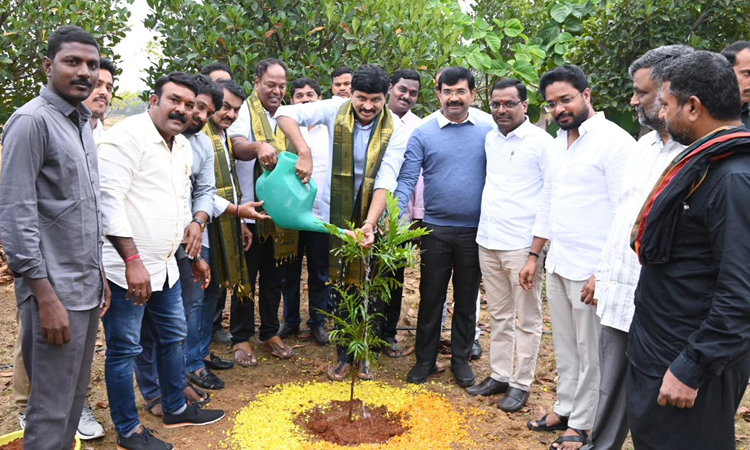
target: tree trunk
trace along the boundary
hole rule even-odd
[[[357,376],[359,369],[359,363],[354,363],[350,370],[351,381],[350,390],[350,397],[349,412],[348,417],[350,422],[354,421],[353,420],[354,395],[355,384]]]

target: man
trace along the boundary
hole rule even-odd
[[[242,203],[255,200],[255,182],[264,170],[270,170],[269,166],[256,164],[256,160],[268,157],[286,149],[287,143],[283,132],[277,129],[275,115],[285,95],[287,79],[287,67],[281,60],[269,58],[259,62],[256,68],[255,89],[241,109],[237,119],[228,131],[232,144],[235,158],[239,160],[236,166],[242,194]],[[294,355],[293,349],[277,335],[280,326],[278,316],[281,299],[281,285],[283,274],[280,263],[295,256],[297,249],[296,242],[291,241],[292,232],[276,228],[272,221],[266,220],[256,221],[248,219],[247,224],[254,238],[252,246],[246,253],[247,264],[252,285],[259,276],[258,302],[260,318],[259,341],[262,347],[272,355],[280,359],[287,359]],[[243,367],[249,367],[258,364],[249,341],[255,333],[255,313],[253,301],[242,301],[234,296],[231,301],[230,332],[232,336],[234,362]],[[251,299],[255,288],[249,292]]]
[[[222,80],[233,80],[233,74],[229,65],[219,62],[214,62],[207,65],[201,70],[201,74],[206,76],[210,78],[214,82]]]
[[[352,94],[352,69],[348,67],[342,67],[335,69],[332,73],[332,95],[344,98],[350,98]]]
[[[33,386],[27,405],[24,444],[26,448],[58,450],[72,445],[83,407],[94,351],[99,317],[108,311],[110,294],[105,284],[101,253],[102,224],[100,218],[99,178],[95,144],[90,125],[91,112],[83,104],[98,81],[100,60],[98,43],[88,32],[76,26],[64,26],[55,30],[49,37],[43,67],[49,82],[39,95],[14,113],[5,126],[2,142],[3,161],[0,179],[0,233],[10,269],[15,277],[15,292],[21,323],[23,363]]]
[[[734,417],[750,378],[750,314],[748,265],[744,261],[749,250],[745,236],[750,228],[747,201],[750,190],[750,134],[739,121],[740,99],[737,78],[730,64],[720,54],[698,51],[678,59],[665,70],[660,92],[661,116],[672,139],[688,147],[670,164],[646,201],[633,228],[633,247],[643,265],[635,297],[635,311],[629,335],[627,385],[628,415],[635,449],[707,448],[725,450],[736,448]]]
[[[104,248],[104,258],[109,284],[113,297],[112,310],[104,319],[107,348],[105,371],[111,417],[118,435],[117,446],[127,450],[150,448],[169,449],[173,447],[152,435],[140,422],[135,402],[132,380],[135,357],[141,352],[140,341],[141,324],[149,328],[155,339],[164,423],[166,428],[214,423],[224,417],[223,411],[202,410],[195,404],[188,405],[183,395],[185,367],[183,344],[187,329],[177,266],[174,255],[193,219],[189,208],[190,184],[193,156],[189,142],[181,135],[187,127],[196,99],[197,87],[193,77],[180,72],[175,72],[159,79],[149,100],[149,111],[123,120],[110,129],[99,146],[104,232],[107,238]]]
[[[268,216],[255,213],[254,207],[261,203],[238,204],[241,194],[235,174],[235,166],[231,144],[227,139],[225,131],[234,123],[246,97],[243,89],[232,80],[220,80],[217,87],[223,91],[222,101],[203,129],[207,135],[208,147],[211,157],[211,169],[215,174],[216,193],[214,197],[212,217],[219,219],[206,226],[203,236],[202,258],[212,265],[211,283],[204,289],[196,283],[193,292],[191,311],[188,317],[188,330],[186,350],[186,365],[189,381],[205,389],[222,389],[225,383],[211,371],[233,368],[233,363],[217,356],[209,350],[215,309],[219,298],[226,297],[227,289],[231,288],[234,295],[246,299],[252,291],[243,251],[249,249],[252,239],[249,229],[241,222],[241,218],[262,219]]]
[[[553,444],[553,448],[576,449],[585,444],[588,432],[593,426],[599,394],[599,369],[598,346],[599,322],[595,308],[582,302],[582,289],[596,269],[611,226],[615,202],[619,195],[625,160],[636,143],[629,134],[594,110],[586,76],[578,66],[562,66],[545,73],[540,81],[540,90],[546,101],[545,110],[550,113],[560,128],[557,138],[548,151],[547,171],[542,198],[533,229],[534,239],[525,264],[519,275],[521,285],[526,289],[533,289],[539,257],[548,239],[550,246],[545,265],[547,272],[546,285],[552,321],[555,352],[558,373],[557,400],[553,412],[538,420],[527,422],[533,431],[566,430]]]
[[[641,268],[636,256],[630,248],[630,237],[634,222],[646,198],[666,167],[685,147],[670,139],[664,121],[659,118],[660,105],[657,98],[663,71],[675,58],[693,52],[691,48],[679,45],[668,45],[651,50],[630,65],[629,74],[633,82],[633,95],[630,102],[637,112],[640,124],[654,130],[640,138],[637,147],[628,157],[624,171],[622,187],[611,229],[596,273],[591,276],[584,290],[584,302],[596,304],[601,326],[599,337],[599,354],[601,371],[600,394],[594,429],[585,448],[621,449],[629,430],[627,419],[625,384],[627,365],[628,334],[634,309],[633,299]]]
[[[114,88],[114,78],[116,74],[116,67],[111,61],[105,58],[100,58],[100,75],[95,88],[91,94],[84,103],[92,113],[91,126],[93,130],[95,141],[99,140],[105,131],[103,121],[108,108],[112,100]]]
[[[413,383],[425,383],[429,376],[437,372],[436,360],[438,355],[441,326],[441,308],[446,298],[448,283],[453,273],[454,299],[451,339],[451,369],[459,386],[466,387],[473,385],[476,379],[469,363],[476,320],[475,304],[481,277],[476,239],[486,162],[484,151],[484,137],[492,128],[491,122],[470,113],[469,108],[476,95],[474,75],[466,68],[451,67],[441,73],[438,83],[442,108],[441,113],[428,120],[413,132],[408,144],[404,164],[398,178],[396,193],[402,211],[411,197],[421,171],[424,178],[424,226],[432,233],[422,238],[422,265],[416,346],[416,363],[407,375],[407,381]]]
[[[526,115],[528,106],[526,86],[516,79],[506,79],[497,82],[493,87],[490,106],[497,128],[486,135],[485,150],[487,162],[487,174],[482,195],[481,213],[476,240],[479,246],[479,258],[491,321],[490,366],[493,372],[479,384],[466,390],[471,395],[490,395],[506,393],[497,407],[506,412],[516,412],[524,406],[529,396],[530,385],[533,381],[542,332],[541,289],[541,265],[534,274],[534,290],[523,290],[518,281],[518,275],[527,259],[533,238],[532,229],[543,189],[547,149],[554,140],[547,132],[531,123]]]
[[[329,159],[330,175],[320,190],[326,202],[321,202],[321,219],[344,229],[348,220],[360,225],[365,237],[364,246],[374,243],[376,223],[384,213],[387,193],[396,187],[395,180],[402,163],[406,139],[406,131],[400,121],[384,107],[389,84],[387,74],[377,65],[364,65],[354,72],[352,79],[352,100],[335,97],[329,100],[284,107],[278,110],[279,126],[299,154],[297,172],[303,182],[308,182],[313,166],[312,153],[300,130],[300,126],[326,125],[329,136]],[[352,263],[343,267],[338,257],[332,255],[329,259],[329,275],[332,281],[339,281],[352,286],[362,282],[365,273],[361,263]],[[340,381],[346,378],[353,361],[346,347],[338,346],[338,365],[328,368],[329,379]],[[367,362],[359,368],[359,378],[372,379],[370,368]],[[260,158],[260,162],[272,168],[276,162],[275,153]],[[371,306],[377,312],[382,313],[382,299],[377,299]],[[341,299],[334,293],[334,303],[339,317],[343,314],[339,307]],[[331,248],[340,244],[330,239]],[[353,161],[349,167],[344,161]]]
[[[223,101],[223,91],[203,75],[195,75],[197,91],[194,107],[190,116],[189,125],[183,134],[191,145],[193,156],[192,169],[190,175],[191,184],[190,207],[194,218],[186,230],[186,239],[190,240],[189,245],[200,244],[205,227],[214,208],[213,199],[216,190],[214,176],[214,156],[209,138],[200,131],[207,122],[208,118]],[[139,389],[149,411],[159,417],[163,415],[157,369],[157,358],[154,338],[148,325],[142,328],[140,343],[142,350],[135,360],[136,378]],[[192,246],[191,255],[180,246],[175,255],[179,273],[181,296],[185,318],[189,323],[192,306],[194,276],[199,278],[197,289],[206,289],[210,281],[210,268]],[[203,404],[208,403],[209,395],[187,383],[186,378],[183,391],[187,401]],[[231,361],[227,361],[216,358],[216,365],[227,369],[232,367]]]
[[[738,80],[739,87],[742,106],[741,115],[741,121],[746,128],[750,128],[750,41],[738,41],[723,49],[722,54],[732,65]]]
[[[325,328],[326,320],[325,312],[329,312],[328,306],[331,299],[330,287],[327,285],[329,277],[328,265],[329,251],[329,235],[322,233],[299,231],[298,257],[285,265],[282,286],[284,301],[284,321],[278,333],[282,338],[299,333],[300,323],[300,289],[302,269],[302,256],[306,254],[308,277],[309,320],[307,324],[314,339],[319,345],[327,345],[329,341],[328,333]],[[329,200],[323,196],[322,188],[327,182],[330,145],[328,131],[324,125],[301,129],[306,142],[311,150],[313,163],[313,179],[318,189],[313,207],[313,214],[317,217],[321,216],[322,203],[328,204]],[[309,78],[301,78],[294,81],[291,86],[292,105],[316,102],[321,99],[321,89],[317,81]]]

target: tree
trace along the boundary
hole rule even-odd
[[[15,110],[38,94],[39,90],[46,82],[46,77],[41,68],[46,49],[46,40],[57,27],[64,25],[75,24],[89,31],[97,40],[102,48],[102,55],[117,60],[111,49],[124,38],[130,14],[127,7],[134,0],[104,0],[93,2],[82,0],[44,0],[40,1],[6,0],[0,4],[0,47],[4,52],[0,56],[0,83],[3,87],[3,95],[0,101],[0,124],[4,124]]]
[[[342,66],[357,67],[365,63],[380,64],[388,73],[404,67],[418,70],[423,76],[423,87],[433,87],[432,79],[436,70],[449,64],[452,50],[457,44],[460,32],[446,22],[452,8],[458,8],[456,0],[429,0],[416,2],[404,0],[362,0],[355,2],[332,0],[298,0],[291,2],[284,0],[148,0],[153,11],[145,21],[145,26],[158,32],[163,57],[148,71],[151,84],[161,75],[172,70],[195,72],[202,66],[213,61],[227,62],[248,91],[252,88],[255,64],[265,57],[276,57],[286,62],[290,69],[289,81],[301,76],[309,76],[319,81],[325,92],[329,92],[332,70]],[[423,89],[423,95],[415,111],[425,113],[436,103],[432,89]]]
[[[750,0],[616,0],[608,2],[594,12],[589,20],[584,21],[582,34],[571,46],[568,58],[580,66],[589,74],[595,106],[605,112],[610,118],[634,134],[640,130],[633,111],[629,104],[633,86],[626,70],[632,62],[649,50],[662,45],[673,44],[684,44],[699,49],[719,51],[733,41],[750,38]]]
[[[118,95],[112,99],[109,115],[114,116],[123,116],[125,117],[141,113],[146,111],[149,105],[141,99],[138,93],[126,91],[127,92],[118,93]]]

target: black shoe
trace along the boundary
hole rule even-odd
[[[470,354],[470,359],[473,360],[478,360],[482,355],[483,351],[481,345],[480,345],[478,340],[475,340],[472,346],[472,348]]]
[[[498,408],[506,412],[517,412],[525,405],[529,397],[529,391],[525,391],[514,387],[509,387],[503,399],[498,403]]]
[[[204,365],[208,368],[214,370],[228,370],[234,367],[234,362],[230,360],[221,358],[217,356],[212,352],[211,352],[208,360],[204,359]]]
[[[316,342],[321,345],[328,345],[330,341],[329,335],[328,335],[327,331],[324,326],[311,327],[311,333]]]
[[[174,428],[186,426],[201,426],[214,423],[222,419],[225,415],[224,411],[220,410],[208,410],[202,409],[196,405],[187,405],[184,411],[178,415],[164,411],[163,424],[164,428]]]
[[[293,326],[289,326],[285,321],[280,327],[277,333],[278,336],[283,339],[286,339],[291,336],[298,334],[300,329],[299,325]]]
[[[232,343],[231,339],[232,337],[230,333],[225,330],[226,329],[221,328],[221,329],[215,331],[212,336],[212,339],[218,343],[224,345],[229,345]]]
[[[225,387],[225,383],[221,379],[211,372],[211,371],[207,366],[200,370],[198,376],[193,372],[188,372],[188,379],[191,383],[195,384],[204,389],[217,390],[223,389]]]
[[[407,376],[407,382],[415,384],[422,384],[426,382],[431,375],[437,373],[438,369],[435,364],[428,366],[417,364],[416,363],[409,372]]]
[[[451,362],[451,369],[454,375],[457,384],[462,387],[468,387],[474,385],[475,381],[475,377],[473,371],[471,367],[468,363],[455,363]]]
[[[165,442],[155,437],[152,430],[144,427],[144,431],[140,433],[132,433],[128,438],[118,435],[117,442],[117,449],[122,450],[173,450],[173,445]]]
[[[484,396],[488,396],[495,395],[500,393],[504,393],[508,390],[509,386],[508,382],[501,382],[496,380],[491,377],[487,377],[479,384],[473,386],[467,389],[467,393],[470,395],[475,396],[479,395]]]

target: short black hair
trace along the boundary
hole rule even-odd
[[[321,88],[318,82],[311,78],[306,77],[302,77],[297,79],[292,82],[291,87],[291,95],[294,96],[295,90],[303,88],[306,86],[310,86],[316,93],[319,97],[321,94]]]
[[[445,85],[453,86],[462,80],[466,80],[471,90],[475,89],[475,79],[470,70],[462,67],[449,67],[441,72],[438,82],[437,90],[442,90],[442,86]]]
[[[282,61],[276,58],[267,58],[262,60],[257,64],[256,69],[256,76],[259,81],[270,67],[274,65],[278,65],[282,67],[286,75],[288,72],[288,68],[286,64]]]
[[[409,69],[401,69],[394,72],[393,73],[390,78],[390,84],[395,85],[402,79],[408,79],[417,81],[419,83],[419,87],[421,90],[421,77],[417,71]]]
[[[160,77],[156,82],[154,88],[154,94],[159,98],[161,98],[163,87],[166,84],[170,82],[184,86],[190,90],[196,95],[198,94],[198,87],[195,80],[195,76],[189,75],[183,72],[171,72],[170,74]]]
[[[332,73],[331,76],[332,79],[340,76],[346,74],[352,74],[353,70],[350,68],[346,66],[335,69]]]
[[[210,76],[210,74],[216,71],[223,71],[227,72],[232,79],[234,75],[229,65],[221,62],[213,62],[203,67],[201,71],[202,75]]]
[[[380,66],[373,64],[367,64],[362,66],[353,73],[352,80],[352,92],[357,91],[363,92],[369,94],[376,94],[380,93],[387,95],[390,84],[387,74]]]
[[[692,47],[681,45],[666,45],[650,50],[631,64],[628,70],[629,75],[632,79],[637,71],[643,69],[651,69],[650,77],[655,83],[660,83],[663,71],[671,62],[675,58],[685,55],[694,51]]]
[[[741,105],[738,80],[732,67],[726,58],[719,54],[706,51],[697,51],[675,59],[663,72],[663,82],[670,82],[669,93],[675,96],[680,106],[684,105],[690,97],[696,96],[715,120],[735,120],[740,117]]]
[[[544,74],[541,78],[539,88],[543,97],[546,98],[546,88],[550,85],[556,82],[565,82],[571,85],[580,92],[585,91],[589,86],[587,76],[581,68],[575,65],[564,65],[553,69]]]
[[[205,94],[211,97],[214,104],[214,109],[216,110],[220,109],[223,104],[223,89],[221,88],[206,75],[198,74],[193,77],[195,77],[195,81],[198,87],[198,91],[195,95]]]
[[[495,83],[491,91],[499,90],[511,87],[515,87],[518,92],[519,97],[521,101],[527,101],[527,88],[520,80],[511,78],[509,79],[503,79]]]
[[[108,59],[104,58],[100,58],[100,71],[103,70],[109,71],[114,81],[117,71],[116,67],[114,63]]]
[[[63,43],[75,42],[96,47],[98,52],[101,49],[98,43],[91,34],[82,28],[75,26],[60,26],[50,36],[47,42],[46,56],[53,61]]]
[[[742,51],[750,48],[750,41],[737,41],[724,48],[721,53],[730,63],[733,67],[736,63],[736,54]]]
[[[215,83],[221,88],[227,90],[234,95],[242,99],[243,103],[246,99],[247,95],[244,90],[239,84],[232,80],[220,80]]]

